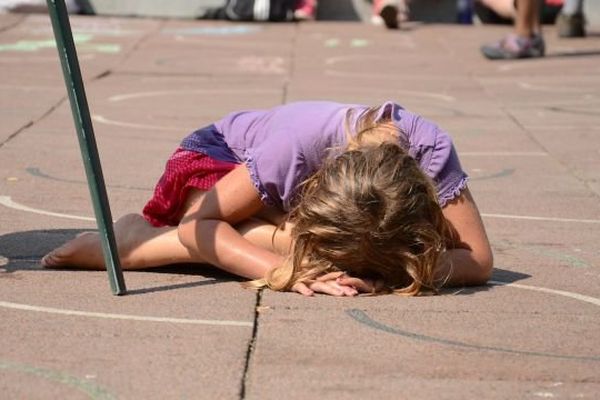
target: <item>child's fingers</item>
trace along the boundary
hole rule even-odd
[[[325,283],[336,290],[340,291],[342,296],[354,296],[358,294],[358,291],[353,287],[339,284],[339,283],[333,280],[332,280],[325,282]]]
[[[375,286],[372,280],[350,277],[342,277],[336,281],[341,285],[349,286],[354,288],[360,292],[365,293],[375,293]]]
[[[358,292],[354,287],[350,286],[342,285],[335,281],[331,280],[326,282],[328,285],[336,289],[341,291],[343,296],[348,296],[350,297],[358,295]]]
[[[360,292],[364,293],[368,293],[372,294],[379,293],[386,290],[385,284],[383,280],[378,279],[378,280],[356,278],[352,277],[341,277],[336,280],[340,285],[353,287]]]
[[[305,296],[312,296],[315,292],[308,287],[303,282],[299,282],[295,284],[294,284],[292,288],[292,290]]]
[[[314,281],[309,285],[311,290],[315,292],[329,295],[334,296],[344,296],[345,294],[344,290],[338,285],[331,284],[332,281],[324,282],[318,281]]]
[[[356,296],[359,292],[353,287],[340,284],[334,280],[330,279],[326,281],[313,281],[307,284],[302,282],[299,282],[293,285],[292,290],[305,296],[311,296],[317,293],[325,294],[338,297],[343,296]]]
[[[339,285],[339,286],[342,290],[343,291],[345,296],[353,297],[354,296],[358,295],[359,292],[355,288],[351,286]]]
[[[345,274],[343,273],[345,272],[339,271],[335,272],[331,272],[323,275],[317,278],[317,281],[321,281],[322,282],[331,280],[335,280]]]

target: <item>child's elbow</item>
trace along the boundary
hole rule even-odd
[[[489,250],[480,256],[477,261],[478,265],[478,275],[477,279],[479,285],[484,285],[491,279],[493,270],[493,254],[490,248]]]

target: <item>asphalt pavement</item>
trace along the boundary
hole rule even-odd
[[[398,32],[359,22],[330,22],[261,24],[75,16],[71,17],[113,215],[141,211],[166,160],[183,136],[235,109],[269,107],[296,100],[321,99],[371,104],[392,100],[433,120],[452,134],[495,252],[494,280],[485,287],[449,289],[439,296],[414,297],[304,298],[296,294],[244,290],[237,279],[207,267],[189,265],[125,274],[129,295],[111,296],[105,271],[43,270],[39,259],[51,249],[95,225],[77,140],[48,17],[42,14],[0,14],[0,398],[7,399],[493,399],[598,399],[600,395],[600,61],[600,24],[592,21],[585,39],[559,39],[553,27],[545,28],[548,54],[544,59],[491,62],[481,57],[478,47],[507,33],[510,27],[409,24]]]

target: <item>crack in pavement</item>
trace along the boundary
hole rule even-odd
[[[47,117],[55,110],[66,100],[67,96],[66,95],[62,97],[45,112],[39,117],[35,119],[29,121],[23,126],[8,136],[8,138],[0,143],[0,149],[6,144],[15,138],[24,131],[41,121]]]
[[[261,305],[263,289],[259,289],[256,296],[255,309],[254,315],[252,335],[248,343],[244,367],[241,382],[239,396],[242,400],[246,398],[248,379],[249,374],[250,370],[250,365],[255,349],[258,331],[259,309]]]

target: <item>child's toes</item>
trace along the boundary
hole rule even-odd
[[[51,268],[56,266],[57,262],[53,252],[46,254],[41,260],[40,262],[43,268]]]
[[[53,250],[44,256],[41,260],[41,265],[45,268],[55,268],[64,266],[68,264],[72,251],[69,251],[68,245],[65,245]]]

